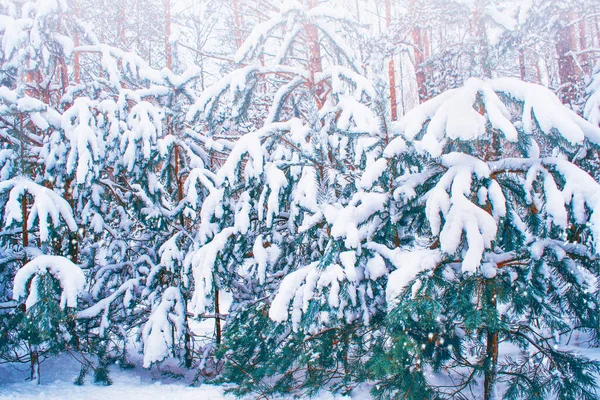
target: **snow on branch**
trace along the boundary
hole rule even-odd
[[[54,227],[59,225],[59,217],[61,216],[70,230],[74,231],[78,228],[73,216],[72,209],[68,202],[52,190],[20,176],[6,181],[0,182],[0,194],[10,190],[9,198],[5,206],[5,224],[9,226],[14,223],[18,223],[23,221],[21,197],[27,192],[32,195],[33,199],[28,220],[28,229],[31,229],[37,219],[39,224],[40,239],[43,243],[49,239],[49,230],[48,221],[49,217]]]
[[[384,193],[374,193],[358,192],[352,198],[348,205],[344,207],[340,207],[337,205],[325,205],[324,214],[327,222],[331,224],[331,237],[343,239],[347,248],[358,248],[363,241],[370,238],[373,233],[373,227],[366,222],[371,220],[384,209],[388,199],[388,195]]]
[[[486,163],[468,155],[459,153],[453,153],[443,156],[442,161],[448,169],[442,176],[434,188],[427,194],[426,207],[426,214],[433,235],[439,236],[442,251],[447,254],[454,254],[462,243],[462,233],[465,232],[468,247],[464,256],[462,268],[464,272],[471,273],[475,272],[481,261],[485,250],[490,248],[497,231],[496,221],[493,216],[475,204],[470,200],[473,173],[479,179],[489,176],[490,172]],[[495,209],[505,210],[504,200],[501,190],[499,194],[498,204],[494,204]],[[496,214],[502,215],[502,211]],[[442,228],[442,216],[444,221]]]
[[[352,276],[348,275],[347,271],[339,264],[331,264],[322,268],[319,262],[314,262],[289,274],[284,278],[276,295],[269,309],[269,317],[276,322],[284,322],[288,320],[291,314],[292,326],[294,330],[298,330],[302,318],[302,314],[307,312],[310,303],[317,293],[322,292],[324,288],[328,288],[327,305],[333,309],[337,309],[339,315],[343,315],[343,310],[345,302],[340,301],[340,283],[344,281],[353,281]],[[293,308],[289,310],[291,302]]]
[[[133,52],[127,52],[105,44],[90,45],[80,46],[74,49],[75,52],[90,53],[99,53],[101,56],[101,63],[103,70],[108,74],[108,82],[116,89],[121,90],[121,82],[124,77],[129,77],[136,81],[140,79],[144,80],[151,85],[156,85],[180,89],[186,85],[191,81],[199,77],[201,73],[199,67],[195,66],[189,68],[181,74],[176,74],[166,68],[159,70],[150,67],[146,61]],[[152,93],[145,93],[149,95]]]
[[[76,181],[79,185],[85,183],[90,177],[90,172],[103,152],[104,146],[102,138],[97,136],[98,130],[95,119],[92,113],[92,102],[86,98],[78,98],[70,108],[63,113],[63,127],[66,136],[70,143],[70,149],[67,162],[67,173],[71,173],[76,169]]]
[[[234,108],[233,112],[238,116],[241,112],[237,109],[241,106],[240,101],[246,96],[242,95],[250,89],[257,76],[274,74],[277,75],[288,75],[293,78],[299,78],[305,81],[309,81],[309,75],[307,71],[298,68],[279,65],[277,66],[259,66],[253,65],[238,69],[228,74],[217,82],[206,89],[202,93],[190,108],[185,118],[189,122],[195,121],[199,114],[201,119],[208,121],[215,110],[222,96],[229,90],[230,101]]]
[[[338,22],[354,28],[358,23],[347,13],[342,10],[319,6],[307,11],[298,1],[287,1],[281,6],[280,13],[271,19],[255,26],[246,40],[238,50],[234,58],[236,63],[248,62],[259,57],[269,38],[274,37],[278,29],[285,28],[287,32],[275,58],[275,64],[281,64],[284,60],[299,33],[309,25],[313,25],[321,31],[332,45],[348,62],[355,71],[359,71],[360,67],[357,62],[359,58],[331,28],[332,22]]]
[[[259,176],[264,170],[264,159],[266,150],[261,145],[261,141],[265,138],[272,135],[283,132],[290,132],[290,136],[294,136],[294,132],[304,131],[309,128],[303,124],[301,120],[294,118],[287,121],[272,123],[254,132],[245,135],[237,141],[226,161],[217,173],[217,183],[222,184],[226,181],[233,185],[236,181],[236,172],[241,164],[242,157],[247,153],[250,159],[245,166],[245,179]]]
[[[211,241],[195,250],[188,253],[184,260],[184,268],[189,271],[191,269],[194,280],[194,290],[192,298],[189,304],[189,308],[194,315],[198,315],[203,314],[210,303],[209,297],[213,290],[213,275],[215,267],[219,254],[225,247],[229,238],[238,232],[235,227],[229,227],[224,229],[213,237]]]
[[[305,12],[301,4],[296,1],[286,1],[281,7],[278,15],[271,19],[255,26],[245,41],[236,53],[234,59],[236,63],[240,63],[246,60],[255,58],[259,56],[264,44],[276,29],[283,25],[288,23],[288,21],[301,20],[305,19]]]
[[[375,251],[390,262],[396,269],[390,273],[386,290],[386,298],[389,308],[394,307],[394,301],[402,292],[408,283],[412,281],[419,273],[432,269],[439,265],[442,261],[442,252],[438,249],[402,250],[399,248],[391,249],[381,244],[371,242],[366,246],[371,250]]]
[[[139,152],[145,161],[150,158],[152,149],[156,146],[158,135],[162,133],[162,114],[159,108],[148,102],[142,101],[132,107],[131,111],[127,119],[127,124],[129,128],[123,134],[120,145],[123,152],[122,162],[126,167],[128,171],[133,171]]]
[[[185,332],[185,311],[184,302],[180,290],[175,287],[169,287],[164,292],[159,304],[153,309],[151,314],[142,331],[144,357],[143,358],[143,364],[144,368],[149,368],[153,363],[161,361],[169,355],[171,349],[182,339]]]
[[[139,285],[142,278],[133,278],[126,281],[122,284],[107,297],[99,301],[93,305],[77,313],[77,319],[88,319],[96,317],[102,313],[102,319],[100,325],[100,330],[99,334],[103,335],[104,330],[109,326],[109,317],[111,305],[121,296],[125,296],[129,293],[136,287]]]
[[[60,304],[61,308],[77,306],[77,297],[83,290],[86,282],[84,274],[80,267],[73,263],[67,258],[59,256],[42,255],[37,257],[18,270],[13,282],[13,299],[18,300],[27,295],[27,287],[30,280],[33,279],[26,302],[26,306],[29,310],[38,300],[37,291],[37,281],[42,274],[49,273],[58,280],[62,289]]]
[[[426,102],[409,112],[392,128],[406,139],[413,140],[420,132],[425,131],[422,139],[418,141],[419,146],[433,156],[439,156],[448,141],[457,139],[467,141],[477,140],[490,134],[489,126],[501,132],[506,140],[513,142],[518,140],[519,133],[500,95],[506,96],[515,100],[524,106],[521,118],[523,135],[532,135],[534,131],[534,123],[544,134],[554,136],[558,134],[572,144],[580,144],[586,139],[600,145],[600,128],[591,124],[563,105],[557,97],[548,89],[542,86],[510,78],[500,78],[486,81],[473,78],[467,81],[463,87],[448,91]]]
[[[587,90],[589,97],[585,105],[584,112],[584,116],[589,122],[595,126],[600,126],[600,62],[594,69],[593,79],[587,88]]]

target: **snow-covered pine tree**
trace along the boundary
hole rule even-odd
[[[387,291],[389,313],[380,348],[368,364],[379,380],[374,389],[378,395],[392,398],[471,397],[476,390],[486,398],[548,398],[591,399],[597,397],[594,378],[600,364],[570,350],[576,337],[598,341],[599,315],[597,254],[599,250],[600,185],[577,165],[590,149],[596,152],[600,139],[600,130],[568,109],[546,88],[508,78],[485,81],[470,79],[463,87],[443,93],[407,114],[394,128],[402,135],[389,144],[383,155],[392,165],[412,156],[413,170],[399,176],[384,172],[381,177],[394,180],[393,197],[401,215],[398,225],[411,228],[403,232],[411,246],[393,249],[377,245],[378,251],[397,268],[389,277]]]
[[[349,388],[358,373],[362,352],[371,337],[372,325],[385,311],[383,294],[387,269],[382,257],[365,246],[385,219],[380,214],[388,199],[387,193],[365,193],[362,171],[380,155],[385,134],[382,106],[376,99],[382,98],[363,75],[360,60],[342,38],[352,39],[351,20],[340,11],[321,7],[306,9],[297,3],[286,3],[275,18],[257,26],[237,54],[237,60],[247,65],[230,74],[202,94],[189,116],[204,122],[201,126],[213,135],[205,139],[216,154],[227,150],[229,154],[216,171],[215,186],[201,208],[202,217],[197,250],[183,261],[193,271],[195,290],[191,305],[194,313],[218,312],[218,290],[230,290],[233,296],[221,351],[225,356],[225,379],[238,385],[238,394],[257,389],[264,394],[297,389],[313,393],[324,385]],[[262,50],[267,44],[277,49],[275,58]],[[267,111],[255,108],[264,102],[268,104]]]
[[[60,99],[67,89],[69,77],[68,62],[72,55],[73,43],[67,34],[73,26],[73,20],[65,18],[66,4],[60,1],[46,1],[26,2],[3,2],[0,8],[2,21],[0,32],[2,38],[0,79],[2,83],[0,99],[1,106],[0,138],[2,149],[0,193],[0,212],[2,232],[0,240],[0,301],[4,306],[0,312],[0,354],[10,360],[31,362],[32,378],[39,382],[39,361],[47,352],[62,348],[67,342],[61,330],[72,311],[63,312],[65,304],[60,307],[52,294],[61,292],[56,285],[62,278],[41,273],[34,277],[30,286],[30,300],[35,292],[44,294],[40,303],[32,300],[18,307],[9,300],[20,300],[23,288],[13,290],[13,279],[44,255],[71,256],[71,239],[76,235],[77,227],[67,193],[44,175],[44,164],[39,160],[45,145],[54,131],[61,128]],[[69,301],[69,309],[76,304]]]

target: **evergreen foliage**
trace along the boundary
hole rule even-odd
[[[419,1],[382,36],[374,38],[345,10],[295,2],[264,4],[272,18],[261,15],[245,41],[236,33],[237,52],[212,85],[205,85],[205,66],[185,69],[168,31],[158,36],[138,31],[137,52],[123,50],[127,35],[148,21],[170,24],[170,16],[137,13],[131,21],[99,12],[95,28],[121,24],[120,39],[103,32],[104,44],[81,21],[94,11],[63,0],[0,1],[0,361],[30,363],[31,379],[40,383],[40,362],[66,352],[81,362],[78,386],[91,374],[95,383],[109,385],[111,364],[132,368],[131,354],[140,352],[142,366],[180,377],[194,369],[193,384],[209,380],[230,383],[233,394],[314,396],[323,388],[346,394],[366,383],[377,398],[535,398],[596,399],[600,364],[580,350],[599,346],[600,313],[598,253],[600,249],[599,118],[600,75],[596,66],[587,82],[573,81],[556,90],[512,78],[494,78],[511,52],[521,53],[537,38],[532,31],[558,36],[566,27],[543,17],[565,11],[559,5],[541,0],[519,5],[516,20],[501,20],[497,2],[479,1],[474,10],[463,2]],[[400,31],[412,29],[419,7],[432,8],[427,20],[446,24],[454,33],[473,12],[475,32],[503,26],[501,45],[469,32],[460,50],[449,46],[415,70],[424,102],[393,122],[384,62]],[[214,323],[214,334],[208,339],[197,336],[198,324]],[[586,2],[566,5],[580,11],[596,7]],[[167,52],[149,46],[164,42]],[[547,43],[535,48],[547,53]]]

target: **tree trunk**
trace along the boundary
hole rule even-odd
[[[171,33],[171,0],[165,0],[165,13],[166,17],[165,24],[165,45],[166,67],[170,70],[172,70],[173,66],[172,52],[171,37],[170,39]]]
[[[497,331],[491,331],[488,326],[487,331],[486,356],[484,372],[484,400],[490,400],[494,399],[494,384],[496,379],[499,350],[499,335]],[[494,291],[489,306],[495,309],[497,305],[495,290]]]
[[[31,381],[39,385],[40,383],[40,370],[39,351],[37,345],[31,345],[30,350],[30,377]]]
[[[392,53],[388,64],[389,82],[390,93],[391,115],[392,120],[397,120],[397,107],[396,86],[395,73],[394,58],[394,54]],[[386,14],[386,26],[389,30],[391,23],[391,7],[390,0],[385,0]],[[387,144],[389,140],[388,135],[386,130],[385,144]]]
[[[222,341],[221,320],[220,315],[220,308],[219,289],[216,283],[215,277],[216,278],[215,274],[213,274],[213,284],[215,295],[214,308],[215,306],[215,341],[217,345],[220,345]]]
[[[520,76],[521,80],[525,81],[526,79],[526,72],[525,57],[525,53],[523,48],[520,48],[518,52],[519,64]]]
[[[185,367],[189,369],[190,368],[192,367],[193,359],[193,347],[192,338],[190,334],[189,327],[189,326],[186,321],[185,343],[185,353],[184,357]],[[187,317],[186,320],[187,322]]]
[[[479,61],[481,65],[481,71],[486,78],[492,78],[492,69],[490,63],[489,49],[488,46],[487,35],[485,27],[485,21],[484,17],[485,13],[484,8],[486,6],[481,4],[481,0],[477,0],[475,6],[475,11],[473,16],[473,20],[475,25],[475,31],[476,35],[479,40],[480,53],[480,57]]]
[[[309,48],[309,68],[311,84],[314,91],[314,95],[317,100],[319,109],[321,108],[324,101],[322,97],[324,91],[321,85],[317,86],[315,82],[315,75],[322,72],[321,57],[321,52],[317,27],[311,24],[307,28],[307,37]],[[314,8],[317,4],[317,0],[310,0],[310,8]]]
[[[235,34],[236,48],[239,49],[242,45],[242,37],[240,29],[241,26],[240,21],[241,23],[239,8],[239,2],[238,0],[234,0],[232,1],[232,5],[234,16]]]
[[[579,32],[579,44],[580,50],[586,50],[587,45],[585,19],[586,18],[582,18],[578,24]],[[587,74],[588,54],[586,53],[581,53],[580,58],[580,64],[584,70],[583,72]]]
[[[565,21],[566,25],[559,28],[556,44],[556,50],[558,57],[558,69],[560,82],[564,87],[563,98],[566,103],[572,103],[575,99],[575,93],[574,86],[576,79],[575,63],[572,57],[569,53],[573,48],[573,30],[572,26],[568,24],[570,20],[570,15],[566,12],[562,12],[558,20]]]
[[[423,68],[423,65],[425,61],[425,54],[423,48],[423,44],[422,31],[420,27],[414,27],[411,33],[414,45],[414,54],[416,73],[417,83],[420,103],[427,99],[427,92],[425,84],[425,72]]]
[[[23,247],[25,248],[29,246],[28,228],[27,197],[27,193],[23,192],[21,199],[22,225],[22,237]],[[21,174],[26,175],[25,168],[25,143],[24,134],[23,116],[19,114],[20,131],[21,135],[20,152]],[[26,254],[25,256],[24,263],[28,262],[27,261]]]
[[[487,345],[486,349],[487,359],[486,363],[490,364],[486,369],[484,375],[484,400],[492,400],[494,397],[494,393],[493,389],[496,378],[496,371],[498,359],[498,346],[499,348],[498,339],[498,332],[487,332]]]
[[[600,47],[600,21],[598,17],[596,17],[594,18],[596,29],[596,46],[599,47]]]
[[[78,51],[75,51],[73,60],[74,64],[74,79],[77,84],[81,83],[80,82],[80,56]],[[79,0],[74,0],[74,14],[78,20],[80,12],[79,7]],[[79,32],[78,30],[75,30],[74,35],[74,45],[76,49],[80,45]]]

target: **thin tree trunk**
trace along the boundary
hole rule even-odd
[[[580,50],[585,50],[587,46],[586,31],[585,20],[583,17],[578,24],[579,30],[579,44]],[[584,71],[582,72],[587,73],[586,69],[588,62],[588,53],[581,53],[580,58],[580,63]]]
[[[392,52],[388,65],[389,81],[390,93],[391,115],[392,120],[397,120],[397,106],[396,87],[395,72],[394,59],[394,55]],[[391,23],[391,7],[390,0],[386,0],[385,3],[386,11],[386,26],[389,30]],[[386,132],[385,143],[387,144],[389,140],[387,130]]]
[[[321,108],[323,101],[321,97],[323,93],[322,87],[316,87],[315,80],[315,75],[322,72],[321,57],[321,53],[317,27],[313,25],[309,25],[307,28],[307,36],[309,48],[309,68],[312,88],[315,90],[315,96],[319,104],[319,109]],[[314,8],[317,4],[317,0],[310,0],[310,8]]]
[[[78,50],[74,54],[74,79],[77,84],[81,83],[80,82],[80,56]],[[74,14],[78,20],[80,12],[79,7],[79,0],[74,0]],[[76,49],[80,44],[79,31],[75,29],[74,36],[74,45]]]
[[[600,19],[597,17],[595,17],[596,35],[596,46],[599,47],[600,47]]]
[[[488,78],[492,78],[492,71],[490,63],[490,59],[486,32],[485,28],[484,11],[483,7],[486,7],[481,4],[481,0],[477,0],[476,3],[474,16],[473,16],[476,32],[477,38],[479,39],[480,53],[480,60],[482,71],[484,76]]]
[[[185,367],[189,369],[190,368],[192,367],[193,361],[193,348],[192,337],[191,337],[189,328],[186,325],[185,338],[185,353],[184,357]]]
[[[165,30],[165,45],[166,63],[166,67],[171,71],[173,67],[172,48],[171,41],[170,35],[171,36],[171,0],[165,0],[165,8],[166,18],[165,25],[166,23]]]
[[[487,336],[485,368],[484,369],[484,400],[490,400],[494,399],[494,384],[496,380],[499,351],[499,335],[497,331],[490,331],[488,326]],[[489,307],[496,308],[497,304],[495,292],[494,289],[494,294],[491,299]]]
[[[521,80],[525,81],[526,79],[526,70],[525,57],[525,53],[523,48],[520,48],[518,52],[519,64],[520,76]]]
[[[238,50],[242,45],[242,37],[240,29],[241,27],[241,20],[239,10],[239,1],[237,0],[233,0],[232,2],[232,6],[234,15],[235,35],[236,46]]]
[[[499,345],[498,341],[499,337],[498,332],[487,332],[487,341],[486,352],[488,359],[487,361],[490,365],[486,369],[484,375],[484,400],[492,400],[494,397],[494,385],[496,378],[496,371],[498,359]]]
[[[425,84],[425,72],[423,66],[425,59],[423,48],[422,32],[420,27],[416,27],[412,30],[411,34],[415,48],[414,49],[414,54],[416,73],[417,82],[419,98],[420,102],[426,101],[427,97],[427,92]]]
[[[174,171],[174,176],[176,180],[177,184],[177,198],[179,204],[182,201],[183,197],[183,185],[180,178],[180,169],[179,171],[180,163],[180,150],[178,145],[174,145],[174,164],[175,162]],[[180,216],[180,223],[183,229],[184,225],[184,218],[183,213]]]
[[[78,232],[77,230],[73,232],[69,232],[68,237],[68,253],[72,262],[76,264],[78,263],[78,259],[79,239]],[[76,205],[71,192],[70,187],[72,183],[72,180],[66,180],[64,187],[65,199],[71,205],[72,210],[76,210]]]
[[[215,303],[214,301],[215,309],[215,327],[216,345],[220,345],[222,341],[221,321],[220,314],[220,306],[219,289],[216,283],[215,277],[216,278],[215,274],[213,274],[213,283],[215,295]]]
[[[565,103],[570,103],[575,100],[575,93],[573,85],[574,85],[576,77],[574,61],[572,57],[569,53],[573,48],[573,27],[567,23],[571,20],[569,13],[563,12],[558,20],[564,21],[568,24],[560,28],[558,34],[556,45],[556,50],[558,57],[558,71],[561,85],[565,85],[564,96]]]
[[[37,345],[31,345],[30,350],[30,377],[31,381],[39,385],[40,383],[40,370],[39,351]]]
[[[23,192],[21,199],[22,225],[22,240],[24,248],[29,246],[28,227],[28,218],[27,207],[28,209],[27,200],[27,196],[26,192]],[[20,156],[21,170],[21,174],[25,175],[25,148],[23,117],[22,115],[19,115],[20,130],[21,136]],[[24,263],[28,260],[25,258]]]

